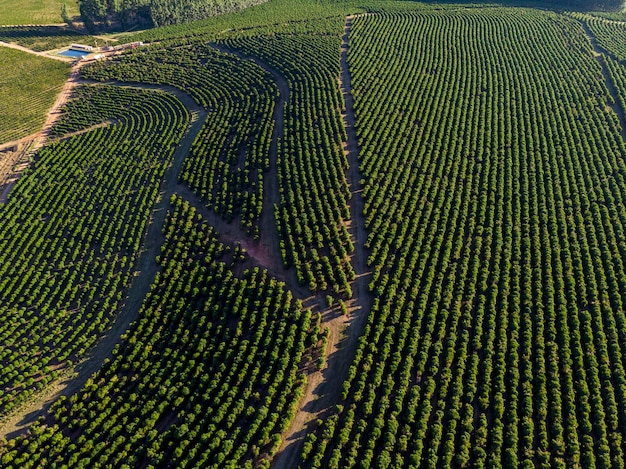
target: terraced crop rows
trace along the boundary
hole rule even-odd
[[[609,51],[617,61],[623,62],[626,58],[626,22],[614,21],[596,17],[583,16],[582,19],[592,31],[594,35],[597,39],[599,44],[605,51]]]
[[[189,120],[189,115],[179,101],[169,95],[128,90],[107,90],[97,87],[92,93],[106,95],[110,103],[128,104],[118,124],[107,128],[100,128],[43,148],[37,154],[35,164],[13,190],[7,204],[0,207],[0,257],[0,309],[4,319],[0,327],[1,355],[0,385],[3,391],[0,397],[0,413],[5,414],[52,380],[59,371],[83,356],[111,324],[129,281],[151,208],[158,194],[158,183],[171,159],[174,148]]]
[[[0,41],[8,43],[15,43],[35,51],[46,51],[63,47],[68,46],[73,43],[78,43],[96,46],[94,38],[76,31],[57,26],[14,26],[4,27],[0,26]]]
[[[184,200],[174,196],[169,217],[163,229],[166,239],[159,261],[162,268],[142,309],[139,320],[131,329],[109,363],[85,385],[80,393],[56,403],[43,426],[36,426],[31,432],[38,437],[35,447],[20,445],[3,456],[3,467],[24,467],[32,461],[48,464],[92,465],[148,464],[158,467],[192,465],[198,467],[252,467],[280,445],[280,432],[288,423],[304,383],[299,371],[311,357],[312,347],[318,340],[319,326],[308,311],[303,311],[284,286],[260,270],[246,271],[242,279],[235,277],[230,269],[240,254],[228,250],[218,241],[215,233]]]
[[[355,277],[350,261],[354,248],[346,223],[350,218],[348,203],[350,195],[344,172],[348,164],[341,146],[346,137],[339,113],[343,105],[337,83],[339,72],[338,39],[342,26],[343,19],[319,21],[318,35],[291,33],[290,29],[278,39],[273,37],[242,37],[223,41],[226,46],[261,58],[283,74],[289,83],[290,97],[285,110],[285,137],[279,149],[279,183],[281,190],[281,199],[275,215],[280,238],[281,255],[285,266],[295,266],[298,282],[309,287],[311,291],[327,292],[338,298],[350,298],[352,294],[350,283]]]
[[[180,179],[202,198],[206,204],[228,222],[238,218],[244,231],[258,238],[260,234],[259,221],[261,214],[264,189],[263,175],[269,170],[269,147],[271,143],[273,126],[272,113],[277,91],[269,74],[255,64],[219,52],[204,44],[196,43],[190,46],[179,46],[173,51],[164,44],[160,50],[127,55],[120,58],[113,65],[109,63],[97,64],[84,70],[85,77],[101,80],[114,79],[126,82],[143,82],[174,85],[193,96],[198,103],[209,111],[209,117],[186,160]]]
[[[626,318],[623,307],[626,290],[625,205],[626,149],[606,84],[609,77],[623,106],[624,66],[606,57],[608,72],[601,69],[579,22],[573,17],[529,9],[437,7],[385,3],[372,14],[354,17],[349,56],[368,234],[371,310],[351,366],[335,361],[325,382],[334,385],[316,404],[306,395],[307,412],[327,411],[318,429],[305,439],[301,465],[311,467],[624,466],[623,442],[626,425]],[[34,463],[224,467],[267,465],[282,443],[281,436],[298,410],[298,396],[311,392],[302,373],[324,363],[325,348],[337,346],[321,320],[347,309],[356,272],[354,224],[360,221],[354,200],[356,165],[344,155],[343,101],[338,84],[340,33],[344,19],[338,14],[308,22],[298,21],[222,33],[221,45],[261,59],[285,76],[290,89],[278,159],[280,199],[275,214],[283,264],[295,267],[297,281],[328,301],[324,316],[313,318],[281,283],[259,268],[240,273],[241,247],[226,248],[206,221],[238,219],[251,236],[273,236],[273,230],[257,230],[264,198],[263,185],[271,139],[276,88],[263,68],[206,46],[209,36],[160,45],[89,69],[89,77],[171,84],[188,91],[211,115],[198,137],[181,177],[213,212],[204,221],[181,197],[173,198],[158,275],[138,321],[108,364],[74,398],[60,402],[28,438],[12,440],[2,452],[2,465],[19,467]],[[94,106],[58,125],[60,135],[104,119],[121,120],[124,114],[88,89],[83,99]],[[617,57],[619,35],[602,46]],[[348,360],[352,350],[340,350],[329,358]],[[370,308],[364,291],[356,291],[361,308]],[[158,187],[158,174],[153,173],[147,186]],[[367,267],[358,267],[360,279],[367,278]],[[43,224],[49,214],[34,211]],[[122,249],[137,252],[137,244]]]

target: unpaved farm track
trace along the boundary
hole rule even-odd
[[[35,55],[54,60],[66,62],[70,62],[74,60],[74,59],[68,57],[56,56],[50,55],[45,52],[40,52],[34,51],[23,46],[16,44],[0,41],[0,47],[4,47],[18,50]]]
[[[278,235],[274,218],[274,209],[280,202],[280,194],[278,184],[277,168],[278,140],[284,136],[284,107],[289,98],[289,87],[287,81],[280,73],[258,58],[245,55],[238,51],[229,49],[212,42],[208,45],[220,52],[234,55],[243,60],[251,61],[272,75],[279,92],[279,96],[275,106],[273,115],[274,127],[269,152],[270,170],[263,178],[264,185],[263,190],[264,194],[261,218],[259,223],[261,235],[257,248],[262,250],[269,264],[267,268],[275,273],[283,270]],[[285,280],[282,275],[280,279]]]
[[[178,89],[166,86],[109,82],[104,84],[170,92],[180,99],[192,115],[192,122],[175,153],[172,166],[167,171],[161,186],[160,197],[153,210],[136,267],[137,272],[127,293],[127,299],[113,326],[90,353],[87,359],[65,374],[27,405],[17,411],[0,425],[0,438],[10,438],[22,433],[61,396],[69,396],[79,391],[89,377],[101,367],[132,322],[137,319],[141,305],[159,268],[155,261],[164,240],[161,232],[171,195],[178,194],[193,205],[204,219],[220,233],[220,241],[232,247],[238,243],[245,247],[249,255],[238,268],[265,267],[273,276],[282,281],[305,306],[322,315],[322,326],[329,329],[325,369],[308,373],[306,388],[290,427],[283,434],[283,444],[274,460],[274,467],[287,468],[297,467],[301,446],[307,433],[313,430],[314,422],[339,402],[341,387],[354,356],[358,340],[371,306],[371,297],[368,291],[370,274],[367,268],[367,253],[364,245],[367,235],[363,213],[364,202],[361,197],[357,139],[354,129],[354,118],[350,79],[347,63],[348,38],[352,17],[346,17],[342,46],[340,86],[345,100],[343,119],[348,138],[344,148],[349,165],[346,175],[352,196],[350,203],[351,219],[348,226],[355,248],[352,260],[356,278],[352,286],[354,298],[348,302],[349,316],[342,315],[337,307],[330,308],[325,305],[322,294],[313,295],[304,287],[297,284],[294,272],[283,269],[274,217],[274,208],[280,201],[277,173],[277,144],[284,132],[284,107],[289,95],[288,83],[277,71],[258,59],[212,44],[219,51],[236,55],[245,60],[251,60],[273,75],[280,93],[274,111],[274,128],[270,150],[270,170],[264,178],[265,183],[260,242],[254,242],[247,237],[236,222],[229,224],[208,207],[186,186],[178,182],[178,174],[194,140],[207,118],[207,112],[196,104],[191,97]]]
[[[340,400],[342,385],[355,355],[358,339],[362,333],[366,318],[371,308],[371,297],[368,287],[371,276],[367,264],[367,252],[365,246],[367,231],[365,227],[364,203],[360,186],[361,174],[359,170],[359,152],[355,129],[355,121],[351,88],[351,79],[348,66],[348,40],[353,16],[348,16],[345,23],[341,49],[341,73],[339,81],[345,104],[343,115],[343,121],[347,134],[347,141],[344,147],[349,166],[346,175],[351,194],[350,206],[351,220],[348,226],[355,249],[351,260],[356,276],[352,286],[354,297],[349,303],[349,316],[345,317],[334,310],[324,310],[322,327],[328,327],[330,331],[328,349],[327,366],[320,372],[309,375],[304,395],[298,406],[297,412],[289,428],[283,435],[283,443],[272,464],[273,468],[290,469],[298,467],[301,448],[307,434],[314,430],[316,420],[325,416]]]
[[[0,159],[11,158],[9,155],[14,149],[18,151],[23,148],[27,148],[28,154],[32,154],[46,143],[50,135],[50,131],[62,113],[61,110],[71,95],[74,88],[78,83],[80,64],[73,67],[68,78],[47,115],[42,130],[38,132],[14,141],[4,143],[0,145]],[[17,160],[12,163],[4,164],[0,164],[0,203],[6,203],[9,194],[13,186],[17,181],[27,165],[23,165],[18,168],[15,165]],[[22,159],[28,156],[28,155],[20,155]]]
[[[61,110],[67,101],[71,97],[74,87],[79,84],[80,72],[80,68],[90,62],[79,61],[72,68],[70,74],[56,100],[54,104],[48,113],[44,124],[41,131],[35,133],[14,141],[7,142],[0,144],[0,158],[2,157],[1,153],[11,149],[26,145],[30,146],[29,152],[34,152],[47,143],[52,128],[62,113]],[[6,203],[9,192],[21,174],[21,171],[15,171],[15,167],[11,169],[11,181],[6,185],[2,183],[3,175],[5,179],[7,175],[2,173],[2,168],[0,168],[0,203]],[[71,58],[63,58],[56,56],[49,55],[44,52],[37,52],[21,46],[0,41],[0,47],[6,47],[16,49],[28,53],[51,59],[60,60],[66,62],[75,60]],[[115,52],[111,52],[104,55],[110,56],[115,54]],[[27,166],[23,166],[22,171]]]
[[[127,293],[127,299],[112,327],[94,348],[86,359],[71,370],[67,370],[53,383],[26,405],[17,410],[0,423],[0,437],[9,439],[25,432],[38,417],[44,415],[52,403],[61,396],[69,396],[79,391],[91,375],[100,369],[105,359],[110,358],[115,345],[119,343],[122,335],[138,317],[141,305],[147,294],[159,268],[155,260],[164,241],[161,230],[164,223],[171,195],[178,194],[189,202],[220,234],[219,241],[232,247],[239,243],[251,253],[239,268],[264,267],[280,280],[286,281],[296,297],[302,299],[305,306],[315,306],[319,300],[299,286],[286,275],[278,258],[280,269],[274,270],[275,266],[260,262],[254,257],[254,247],[236,223],[228,224],[213,211],[204,206],[196,195],[186,186],[177,181],[185,158],[208,116],[207,112],[188,95],[173,86],[114,82],[98,82],[91,80],[82,80],[79,84],[94,85],[105,85],[165,91],[178,97],[192,116],[192,122],[175,152],[172,165],[167,171],[161,185],[160,196],[153,210],[136,267],[136,274]],[[276,142],[283,131],[283,107],[288,95],[288,88],[284,80],[279,86],[280,95],[274,115],[276,121],[271,150],[272,168],[275,173],[277,146]],[[58,99],[50,115],[55,117],[48,120],[41,135],[46,136],[73,88],[77,84],[79,68],[76,67],[64,93]],[[275,228],[273,234],[266,229],[267,238],[275,238]],[[279,192],[276,184],[275,193],[277,198]],[[280,257],[280,252],[276,250],[275,255]]]

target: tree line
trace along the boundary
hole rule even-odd
[[[263,0],[112,0],[79,0],[79,7],[81,19],[88,30],[120,28],[126,29],[136,26],[156,27],[175,24],[197,20],[234,11],[258,4],[263,3]]]

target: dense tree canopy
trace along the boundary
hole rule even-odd
[[[81,17],[88,28],[118,26],[125,28],[135,25],[146,25],[163,26],[201,19],[233,11],[264,2],[263,0],[116,0],[79,0]]]

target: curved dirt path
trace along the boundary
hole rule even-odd
[[[621,128],[621,137],[626,144],[626,118],[624,110],[621,105],[617,91],[613,80],[609,72],[605,59],[605,55],[611,55],[599,45],[595,36],[584,20],[580,20],[583,29],[593,49],[593,53],[594,57],[601,67],[603,77],[608,90],[613,100],[613,104],[609,104],[609,106],[617,116],[619,120]]]
[[[66,62],[66,63],[74,61],[75,59],[68,57],[65,58],[60,56],[56,56],[50,55],[45,52],[40,52],[34,51],[23,46],[17,44],[9,43],[2,41],[0,41],[0,46],[4,47],[18,50],[45,58]]]
[[[372,300],[368,287],[371,275],[367,265],[367,252],[365,246],[367,231],[365,227],[364,206],[360,184],[361,174],[359,168],[359,150],[356,137],[351,80],[348,65],[348,40],[353,16],[347,16],[341,46],[341,74],[338,81],[346,104],[342,116],[348,139],[343,148],[349,164],[346,174],[351,194],[350,207],[351,219],[348,226],[355,248],[351,261],[357,277],[352,285],[353,298],[348,304],[349,313],[348,317],[342,315],[334,309],[327,309],[323,314],[322,327],[328,327],[330,332],[327,350],[328,354],[326,367],[320,372],[309,375],[305,392],[289,428],[283,435],[283,442],[272,463],[273,468],[288,469],[298,467],[302,445],[307,434],[315,430],[315,423],[318,418],[323,418],[341,399],[341,389],[349,368],[355,356],[358,340],[362,333]]]
[[[280,201],[277,173],[277,142],[284,132],[284,107],[289,95],[288,83],[280,74],[259,59],[212,44],[216,49],[254,62],[273,75],[280,91],[274,112],[275,123],[270,150],[270,170],[265,176],[264,198],[261,225],[262,234],[260,242],[252,242],[237,223],[228,224],[209,208],[185,185],[178,182],[178,176],[185,157],[207,117],[206,111],[198,106],[192,98],[176,88],[169,86],[86,81],[82,82],[167,91],[179,97],[192,115],[192,123],[175,153],[173,163],[162,182],[161,195],[153,211],[141,253],[137,262],[137,273],[128,291],[126,302],[113,327],[91,352],[86,360],[67,372],[32,402],[18,411],[0,426],[0,438],[13,437],[24,432],[32,422],[45,413],[53,401],[62,395],[68,396],[80,390],[89,377],[100,368],[131,323],[136,320],[142,303],[159,268],[155,260],[163,240],[161,229],[165,219],[170,196],[175,193],[187,200],[220,234],[220,242],[233,246],[240,242],[249,255],[239,268],[263,267],[279,280],[283,281],[296,297],[302,299],[304,306],[322,314],[322,326],[329,329],[325,368],[308,373],[306,388],[290,427],[283,434],[283,443],[273,462],[274,467],[296,468],[304,436],[312,430],[315,420],[321,417],[340,400],[341,387],[353,358],[371,303],[368,285],[370,276],[367,266],[367,254],[364,245],[367,235],[364,223],[363,202],[359,186],[358,149],[354,127],[354,117],[349,73],[347,65],[347,43],[352,17],[347,17],[342,44],[340,84],[346,107],[342,117],[349,138],[344,147],[349,165],[346,175],[352,195],[350,204],[351,220],[348,225],[356,249],[351,260],[357,277],[352,285],[354,299],[348,302],[349,316],[342,315],[337,306],[330,308],[326,306],[322,295],[312,295],[308,289],[297,284],[294,274],[283,269],[273,215],[274,208]]]
[[[280,253],[279,240],[273,213],[280,202],[280,194],[277,175],[278,153],[278,140],[284,136],[284,108],[289,98],[289,87],[287,81],[280,73],[258,58],[246,55],[238,51],[227,48],[212,42],[207,44],[220,52],[233,55],[243,60],[251,61],[272,75],[279,92],[279,96],[275,106],[273,115],[274,125],[269,152],[270,170],[263,176],[263,207],[259,224],[261,235],[256,248],[262,251],[269,264],[269,269],[275,273],[284,270]],[[250,244],[248,248],[253,251],[255,247]]]
[[[140,308],[159,269],[156,259],[164,240],[161,230],[166,218],[170,197],[176,192],[178,175],[184,160],[196,136],[204,124],[208,113],[194,102],[190,96],[176,88],[168,86],[159,86],[108,82],[107,85],[166,91],[177,96],[191,114],[191,123],[174,153],[171,166],[167,169],[161,183],[159,197],[152,211],[151,216],[135,268],[136,273],[127,292],[126,300],[112,327],[90,352],[85,360],[66,372],[36,397],[4,420],[0,426],[0,438],[12,438],[26,431],[30,425],[40,416],[44,415],[52,403],[61,396],[69,396],[79,391],[91,375],[100,369],[105,359],[111,357],[114,348],[131,323],[138,318]]]
[[[92,80],[78,80],[81,63],[74,68],[71,78],[57,100],[43,131],[35,135],[40,137],[37,148],[44,144],[50,129],[60,114],[60,109],[69,97],[75,84],[109,85],[169,92],[179,98],[192,116],[192,124],[183,137],[173,157],[173,164],[167,171],[162,184],[159,198],[152,214],[137,263],[135,275],[127,292],[127,299],[115,323],[84,361],[67,371],[33,400],[15,412],[0,424],[0,438],[12,438],[25,432],[34,421],[45,413],[53,402],[61,396],[69,396],[79,391],[89,377],[99,369],[106,358],[110,358],[115,345],[119,343],[121,336],[138,317],[140,307],[148,292],[159,267],[155,261],[164,240],[161,230],[164,223],[171,195],[176,194],[188,201],[219,234],[219,241],[232,247],[239,243],[247,250],[249,256],[239,264],[238,269],[260,267],[265,268],[277,279],[285,282],[296,298],[303,300],[304,306],[316,309],[322,299],[312,296],[308,290],[300,286],[283,269],[278,248],[269,258],[275,261],[268,264],[264,256],[254,256],[258,251],[257,243],[252,243],[237,223],[229,224],[202,203],[199,197],[185,185],[177,181],[184,160],[208,116],[207,112],[186,93],[172,86],[135,83],[99,82]],[[268,188],[264,188],[265,240],[266,249],[274,239],[278,245],[273,220],[273,206],[280,200],[276,175],[277,142],[284,132],[283,108],[289,93],[286,81],[276,72],[264,64],[258,63],[276,78],[280,94],[274,112],[275,124],[270,148],[271,170],[264,180],[269,180]]]

